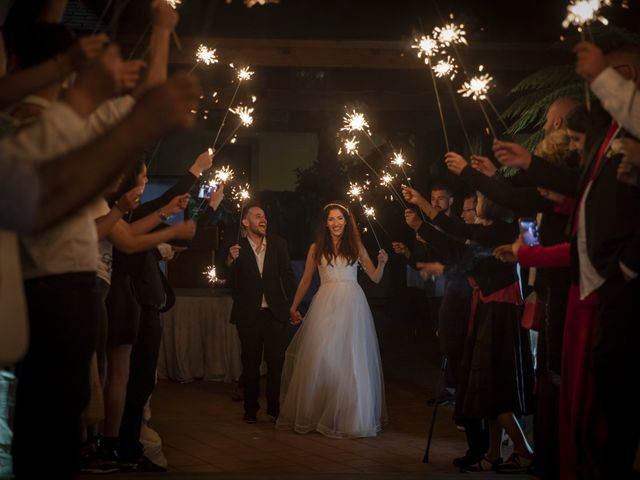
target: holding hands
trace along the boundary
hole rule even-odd
[[[302,321],[302,316],[300,312],[296,309],[291,309],[289,313],[290,313],[290,323],[293,325],[299,325]]]

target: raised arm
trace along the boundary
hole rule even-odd
[[[315,254],[316,250],[315,244],[311,244],[307,256],[303,275],[295,293],[292,304],[290,308],[290,312],[291,323],[295,325],[299,324],[302,320],[302,316],[298,310],[299,305],[309,289],[315,271],[317,267],[316,256]]]
[[[363,244],[360,242],[359,249],[359,258],[360,262],[363,267],[365,272],[374,283],[378,283],[381,281],[384,271],[384,267],[388,259],[388,255],[382,248],[379,252],[378,257],[378,263],[377,267],[374,266]]]
[[[174,239],[191,239],[195,233],[195,223],[189,220],[148,234],[136,235],[131,231],[130,225],[123,221],[118,221],[107,237],[112,244],[119,250],[125,253],[130,254],[148,250],[157,246],[158,244],[167,242]]]

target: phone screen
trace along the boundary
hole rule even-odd
[[[210,198],[212,192],[216,192],[217,190],[217,185],[212,186],[208,184],[204,184],[200,186],[200,187],[198,195],[199,198]]]
[[[539,245],[539,235],[537,221],[533,218],[521,218],[519,221],[519,227],[525,244],[530,246],[535,245]]]

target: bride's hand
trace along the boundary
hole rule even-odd
[[[387,263],[388,259],[388,255],[384,249],[381,249],[378,254],[378,258],[377,256],[379,266],[380,265],[383,265]]]
[[[290,310],[290,321],[292,325],[299,325],[302,321],[302,317],[301,313],[297,310]]]

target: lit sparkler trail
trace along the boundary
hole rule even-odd
[[[481,101],[487,99],[487,95],[490,88],[490,84],[494,79],[487,73],[470,78],[470,79],[462,84],[462,87],[457,91],[464,97],[471,97],[479,106],[484,116],[488,126],[494,138],[497,138],[496,132]],[[482,65],[479,70],[482,71]]]
[[[210,49],[206,46],[204,44],[200,44],[196,52],[196,57],[197,61],[206,65],[212,65],[218,63],[218,58],[216,55],[216,49]]]
[[[383,153],[373,140],[369,129],[369,125],[364,115],[352,109],[351,113],[347,112],[343,118],[344,124],[340,131],[346,131],[350,133],[357,131],[363,132],[373,147],[380,155],[384,155]]]
[[[213,145],[214,149],[219,137],[222,130],[225,125],[226,121],[229,111],[232,111],[231,108],[236,97],[241,84],[246,80],[250,80],[254,72],[249,70],[249,67],[243,67],[236,70],[237,84],[233,94],[227,110],[225,112],[223,119],[214,139]],[[231,68],[236,68],[231,64],[230,64]]]
[[[215,171],[214,177],[214,181],[217,185],[222,183],[226,184],[231,181],[234,177],[234,171],[228,166],[223,166],[219,169]]]
[[[240,207],[239,226],[237,236],[237,243],[239,243],[242,227],[242,219],[246,201],[250,199],[250,195],[249,191],[250,187],[249,184],[245,184],[245,186],[240,186],[236,188],[232,191],[232,196],[238,203],[239,209]]]
[[[176,9],[178,5],[182,4],[182,0],[164,0],[174,9]]]
[[[437,102],[447,153],[450,150],[448,136],[445,124],[443,111],[433,69],[431,63],[431,57],[438,53],[440,48],[437,41],[432,37],[423,35],[419,38],[415,38],[415,43],[411,48],[417,49],[417,54],[418,58],[424,58],[424,62],[428,67],[431,77]]]
[[[439,52],[439,46],[436,40],[429,36],[422,35],[420,38],[415,38],[414,41],[417,42],[410,47],[418,50],[417,53],[418,58],[424,58],[425,63],[429,64],[430,60],[428,60]]]
[[[410,179],[408,177],[404,168],[405,165],[412,166],[407,163],[403,155],[402,151],[398,152],[393,152],[393,157],[390,162],[391,164],[400,168],[406,180],[408,185],[411,187]]]
[[[603,23],[604,25],[608,25],[608,20],[599,14],[599,10],[603,7],[612,5],[610,0],[571,0],[571,2],[567,7],[567,15],[562,24],[563,28],[567,28],[571,25],[582,27],[596,21]]]
[[[341,131],[346,131],[350,133],[354,131],[364,131],[366,134],[369,127],[369,125],[365,118],[363,114],[352,110],[352,113],[347,112],[343,118],[344,124],[342,129],[341,127]]]
[[[467,45],[466,36],[466,32],[463,24],[458,25],[451,23],[441,27],[436,27],[433,31],[433,37],[436,38],[440,45],[447,47],[457,44],[462,44]]]
[[[368,207],[360,202],[365,218],[369,224],[372,233],[378,246],[379,251],[382,248],[378,237],[371,221],[371,217],[375,219],[375,211],[373,207]]]
[[[218,283],[218,279],[215,266],[208,266],[205,271],[201,272],[207,277],[209,283],[213,284]]]
[[[379,177],[381,185],[387,187],[397,198],[402,205],[403,209],[407,209],[407,206],[402,197],[395,188],[393,184],[393,180],[395,179],[395,176],[386,171],[382,171],[382,175]]]
[[[365,189],[361,184],[355,183],[350,182],[348,191],[347,192],[348,196],[353,200],[358,200],[359,202],[362,198],[362,195]]]
[[[433,68],[436,77],[441,78],[445,77],[452,81],[455,77],[458,72],[458,67],[454,60],[448,55],[447,58],[439,61]]]
[[[563,28],[567,28],[571,25],[577,26],[578,31],[580,32],[581,40],[585,41],[584,29],[586,26],[591,42],[593,39],[590,26],[592,22],[598,21],[606,25],[609,23],[607,19],[599,14],[599,10],[603,7],[612,5],[610,0],[572,0],[567,7],[567,15],[562,24]],[[587,110],[591,112],[591,101],[589,83],[584,79],[585,97]]]

